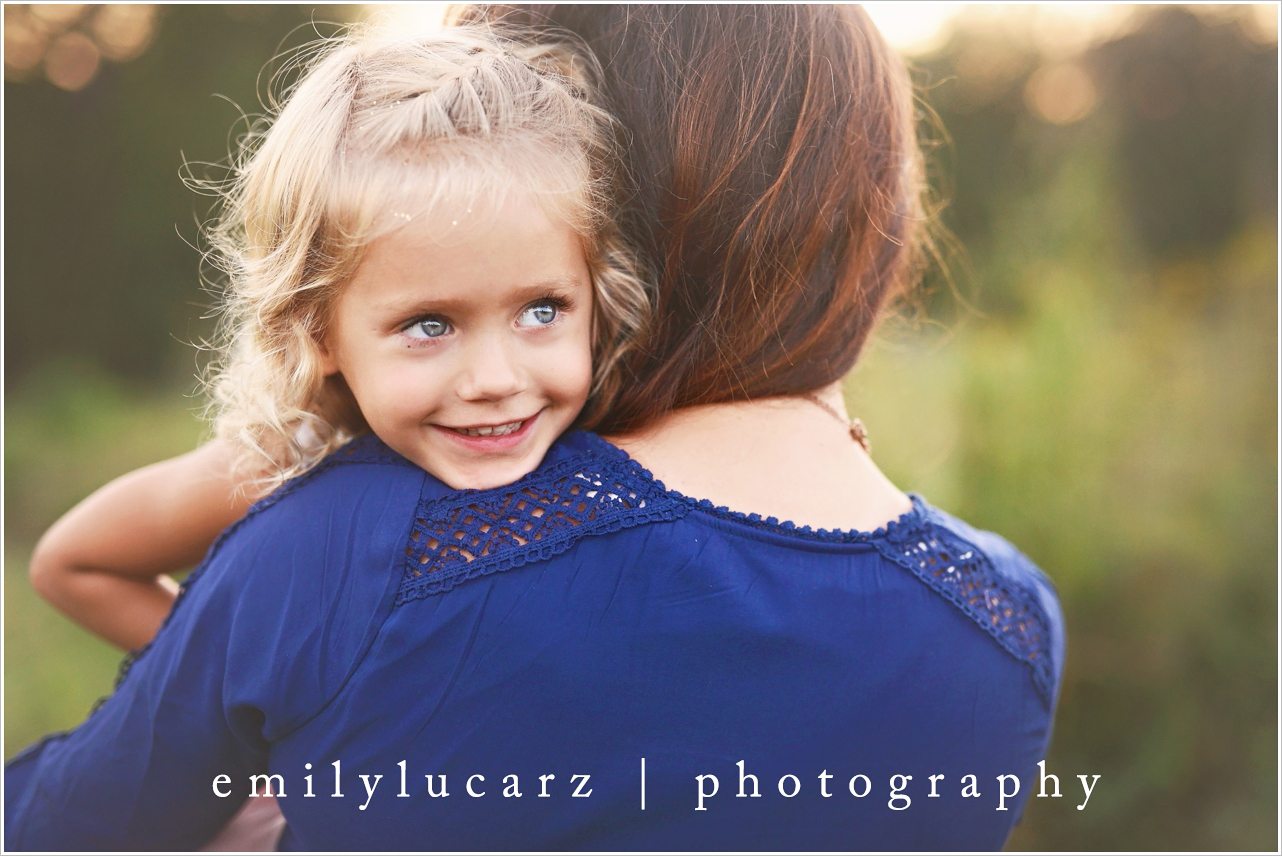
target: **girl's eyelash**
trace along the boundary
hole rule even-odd
[[[446,317],[433,313],[427,313],[415,317],[398,326],[398,336],[408,341],[408,347],[433,347],[439,344],[441,340],[447,338],[449,332],[453,331],[453,324]],[[417,326],[429,321],[438,321],[447,328],[447,332],[439,336],[427,336],[411,335]]]
[[[568,298],[557,295],[553,295],[549,294],[530,302],[525,308],[533,306],[546,304],[555,307],[560,312],[568,311],[574,306]]]

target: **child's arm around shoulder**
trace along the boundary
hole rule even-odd
[[[214,440],[193,451],[128,473],[100,488],[61,517],[40,539],[33,554],[29,571],[33,586],[42,597],[88,630],[129,651],[150,642],[172,606],[179,586],[168,574],[198,565],[217,535],[245,514],[253,500],[232,475],[233,452],[226,442]]]

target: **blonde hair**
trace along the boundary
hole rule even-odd
[[[567,44],[517,45],[488,28],[461,26],[415,39],[355,26],[312,47],[303,74],[273,118],[241,144],[229,183],[218,189],[223,211],[208,233],[213,260],[226,277],[220,317],[219,360],[205,373],[216,437],[236,445],[239,478],[263,493],[306,471],[368,426],[341,378],[323,376],[320,346],[335,296],[358,267],[365,247],[375,238],[435,204],[449,191],[498,193],[518,182],[550,191],[563,202],[561,213],[582,238],[594,288],[592,392],[581,421],[598,419],[620,388],[615,368],[650,314],[646,288],[612,218],[614,131],[612,117],[593,103],[594,65]]]

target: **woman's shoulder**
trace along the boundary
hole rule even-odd
[[[1056,588],[1044,571],[1004,536],[976,527],[954,515],[940,509],[914,494],[914,503],[922,509],[918,526],[895,533],[886,540],[881,552],[914,575],[970,617],[1013,655],[1032,667],[1036,685],[1046,701],[1053,706],[1058,695],[1065,650],[1065,637],[1063,617]]]
[[[312,580],[312,588],[332,590],[335,576],[354,577],[362,569],[389,567],[404,549],[406,534],[422,496],[430,489],[428,475],[371,435],[361,435],[326,457],[312,469],[288,481],[250,507],[245,516],[221,533],[193,578],[203,576],[208,566],[218,568],[225,585],[243,585],[265,591],[292,585],[296,569],[303,566],[312,569],[295,581]]]
[[[411,485],[422,481],[426,473],[390,448],[373,434],[361,434],[324,458],[310,470],[285,482],[250,506],[247,516],[260,514],[292,497],[287,505],[328,497],[339,499],[345,496],[352,497],[344,488],[364,482],[386,484],[391,480]]]
[[[644,524],[692,517],[703,522],[725,522],[744,534],[763,536],[763,547],[803,548],[819,542],[875,544],[898,561],[921,569],[939,564],[943,579],[966,578],[953,559],[985,566],[991,576],[1021,588],[1043,588],[1054,597],[1053,585],[1037,566],[1001,535],[974,527],[935,506],[919,493],[909,493],[910,508],[874,529],[826,529],[733,509],[671,489],[620,447],[591,431],[575,430],[558,439],[538,468],[510,485],[484,489],[450,489],[426,474],[412,537],[421,564],[442,582],[454,575],[437,572],[468,564],[469,576],[492,562],[507,564],[514,554],[546,558],[580,538]]]
[[[805,554],[877,551],[884,560],[906,571],[959,610],[1012,655],[1031,666],[1038,689],[1050,704],[1056,696],[1063,655],[1062,619],[1054,587],[1039,567],[1002,536],[976,527],[936,507],[918,493],[910,493],[911,507],[897,518],[873,530],[828,530],[740,512],[669,489],[622,449],[593,432],[571,431],[558,440],[538,469],[510,485],[482,490],[422,490],[405,548],[406,562],[395,600],[396,605],[442,594],[472,580],[559,557],[584,540],[611,534],[621,555],[634,553],[628,530],[635,532],[635,551],[655,551],[663,544],[684,542],[651,538],[653,524],[694,528],[693,541],[710,527],[747,546],[743,555],[777,553],[782,559]],[[796,564],[780,560],[780,568]]]
[[[979,528],[958,517],[923,500],[923,524],[931,530],[940,532],[971,545],[985,556],[1002,576],[1026,585],[1036,585],[1054,593],[1054,586],[1042,569],[1005,537],[995,532]]]
[[[372,434],[359,436],[304,474],[289,481],[253,505],[244,518],[224,532],[210,554],[229,542],[242,551],[258,541],[271,540],[273,551],[314,556],[321,570],[336,564],[325,559],[344,538],[350,545],[337,552],[361,554],[369,565],[378,556],[391,556],[404,566],[402,588],[397,602],[447,590],[463,580],[560,554],[581,537],[677,516],[676,503],[635,471],[600,438],[586,431],[572,431],[558,439],[535,470],[510,485],[484,489],[454,489],[394,451]]]
[[[575,430],[557,439],[538,468],[510,485],[480,490],[425,491],[410,534],[407,571],[397,598],[398,604],[446,592],[466,581],[560,555],[585,538],[638,527],[648,523],[676,520],[689,511],[597,434]]]

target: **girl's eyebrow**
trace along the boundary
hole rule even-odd
[[[432,312],[450,313],[468,308],[474,303],[474,299],[461,297],[436,298],[428,297],[413,297],[405,300],[395,300],[375,306],[378,313],[397,317]],[[500,293],[502,297],[514,303],[524,303],[550,294],[559,295],[577,290],[583,287],[582,279],[574,274],[541,280],[515,287]]]

